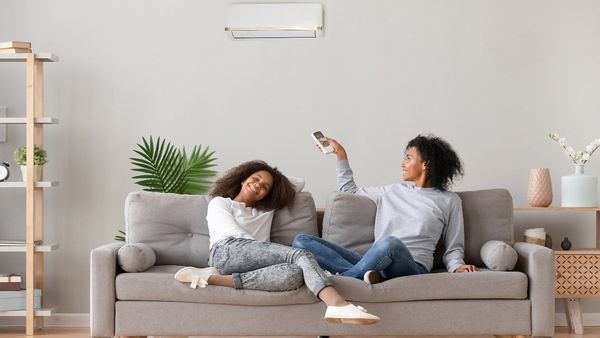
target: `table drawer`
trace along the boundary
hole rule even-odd
[[[555,288],[555,292],[556,298],[573,298],[600,297],[600,251],[592,253],[588,251],[584,253],[577,253],[577,251],[569,252],[562,252],[555,252],[555,269],[556,273]]]

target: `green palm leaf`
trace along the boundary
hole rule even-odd
[[[142,144],[137,144],[138,148],[133,151],[139,157],[131,157],[132,171],[139,174],[132,177],[137,185],[143,186],[143,190],[149,191],[185,194],[199,194],[206,193],[210,188],[212,184],[211,178],[216,175],[216,171],[209,169],[215,166],[214,150],[209,152],[208,147],[194,146],[189,158],[184,147],[180,150],[170,143],[160,137],[155,141],[151,135],[149,139],[142,138]]]

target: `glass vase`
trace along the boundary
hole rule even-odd
[[[589,175],[584,174],[584,165],[576,165],[574,175],[561,176],[561,205],[564,207],[597,207],[597,176]]]

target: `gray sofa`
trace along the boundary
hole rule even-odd
[[[202,289],[193,289],[174,280],[173,275],[182,266],[206,266],[208,254],[208,231],[205,219],[208,200],[207,196],[196,196],[138,192],[131,193],[126,200],[125,213],[128,243],[144,243],[152,247],[156,255],[156,265],[141,273],[124,273],[117,263],[117,254],[123,243],[113,243],[94,249],[91,253],[91,336],[96,337],[158,335],[296,336],[363,335],[515,335],[552,336],[554,332],[554,277],[553,252],[545,247],[527,243],[514,243],[512,198],[507,190],[496,189],[458,193],[463,201],[465,225],[465,258],[468,263],[484,266],[479,254],[482,245],[491,238],[513,244],[519,256],[516,271],[500,272],[483,269],[478,273],[446,273],[437,256],[434,273],[393,279],[380,284],[368,285],[361,280],[337,276],[330,277],[336,288],[353,303],[361,304],[382,318],[379,324],[367,326],[330,324],[322,320],[326,306],[312,295],[305,286],[290,292],[265,292],[212,286]],[[324,238],[358,251],[365,251],[372,242],[375,204],[366,198],[344,193],[334,193],[328,198],[324,214],[317,214],[310,192],[298,193],[293,209],[277,211],[272,228],[271,241],[289,245],[297,233],[321,234]]]

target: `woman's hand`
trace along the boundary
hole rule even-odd
[[[338,160],[345,160],[347,159],[347,155],[345,150],[341,144],[339,143],[334,139],[326,137],[323,137],[319,140],[321,141],[329,143],[330,147],[331,145],[334,151],[332,152],[336,155]],[[318,146],[316,147],[320,150]]]
[[[455,272],[459,272],[457,273],[464,272],[477,272],[480,270],[474,265],[469,265],[465,264],[456,269]]]

